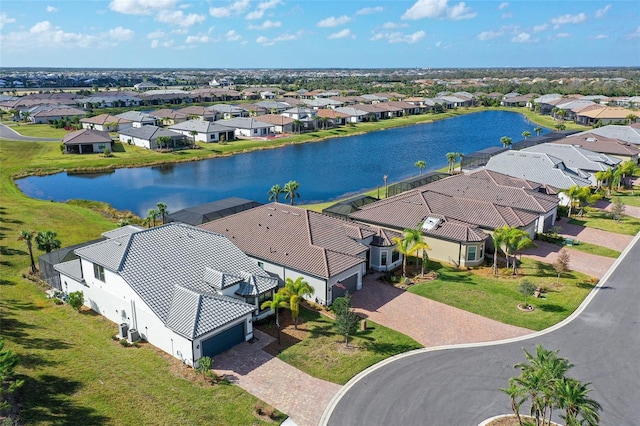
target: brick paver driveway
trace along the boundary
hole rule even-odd
[[[364,277],[362,290],[355,292],[352,296],[352,305],[357,312],[377,323],[398,331],[411,337],[426,347],[497,340],[530,334],[531,330],[505,324],[425,298],[380,282],[376,279],[380,274],[371,274]]]
[[[620,234],[582,226],[569,223],[567,219],[563,218],[557,225],[561,227],[561,231],[558,233],[567,238],[571,238],[601,246],[606,247],[622,252],[633,239],[633,236]]]
[[[253,343],[246,342],[238,345],[226,352],[215,357],[214,370],[217,374],[222,375],[245,390],[290,416],[297,426],[316,426],[330,400],[341,387],[340,385],[312,377],[263,351],[262,348],[276,339],[258,330],[254,329],[254,335],[258,340]]]
[[[640,218],[640,207],[626,205],[625,208],[624,214],[628,216],[637,217],[635,218]],[[596,203],[596,207],[607,211],[611,211],[613,204],[606,200],[600,200]]]

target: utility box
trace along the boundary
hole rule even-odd
[[[128,338],[128,324],[126,323],[121,323],[119,326],[119,337],[122,339]]]
[[[141,339],[138,332],[137,329],[129,329],[128,332],[128,341],[131,342],[135,342]]]

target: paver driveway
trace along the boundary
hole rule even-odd
[[[431,300],[377,281],[378,274],[371,274],[364,277],[362,290],[355,292],[352,296],[352,305],[357,312],[377,323],[398,331],[411,337],[426,347],[463,343],[481,342],[504,339],[533,333],[530,330],[505,324],[462,310]]]

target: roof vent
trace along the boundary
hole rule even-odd
[[[431,230],[435,228],[440,224],[441,220],[440,218],[432,217],[427,217],[423,223],[422,225],[422,229],[425,230]]]
[[[290,211],[284,210],[282,210],[283,213],[288,214],[289,212]]]
[[[295,216],[301,216],[299,215],[301,214],[297,213],[292,212],[291,214]]]
[[[118,246],[120,246],[123,244],[119,241],[112,241],[112,243]]]
[[[270,210],[276,211],[275,210],[277,209],[273,207],[266,207]]]

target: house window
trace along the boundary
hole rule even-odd
[[[480,246],[480,250],[479,257],[477,258],[482,259],[484,256],[484,246],[482,246],[484,245]]]
[[[399,251],[395,250],[392,253],[392,263],[393,263],[397,262],[400,258],[400,254]]]
[[[103,266],[93,263],[94,273],[94,277],[99,280],[103,282],[105,282],[105,275]]]
[[[467,261],[475,261],[476,259],[476,255],[477,247],[475,246],[471,246],[467,247]]]
[[[382,252],[381,255],[381,266],[386,266],[387,264],[387,252]]]
[[[258,267],[261,267],[259,268],[264,269],[264,262],[258,261]]]

